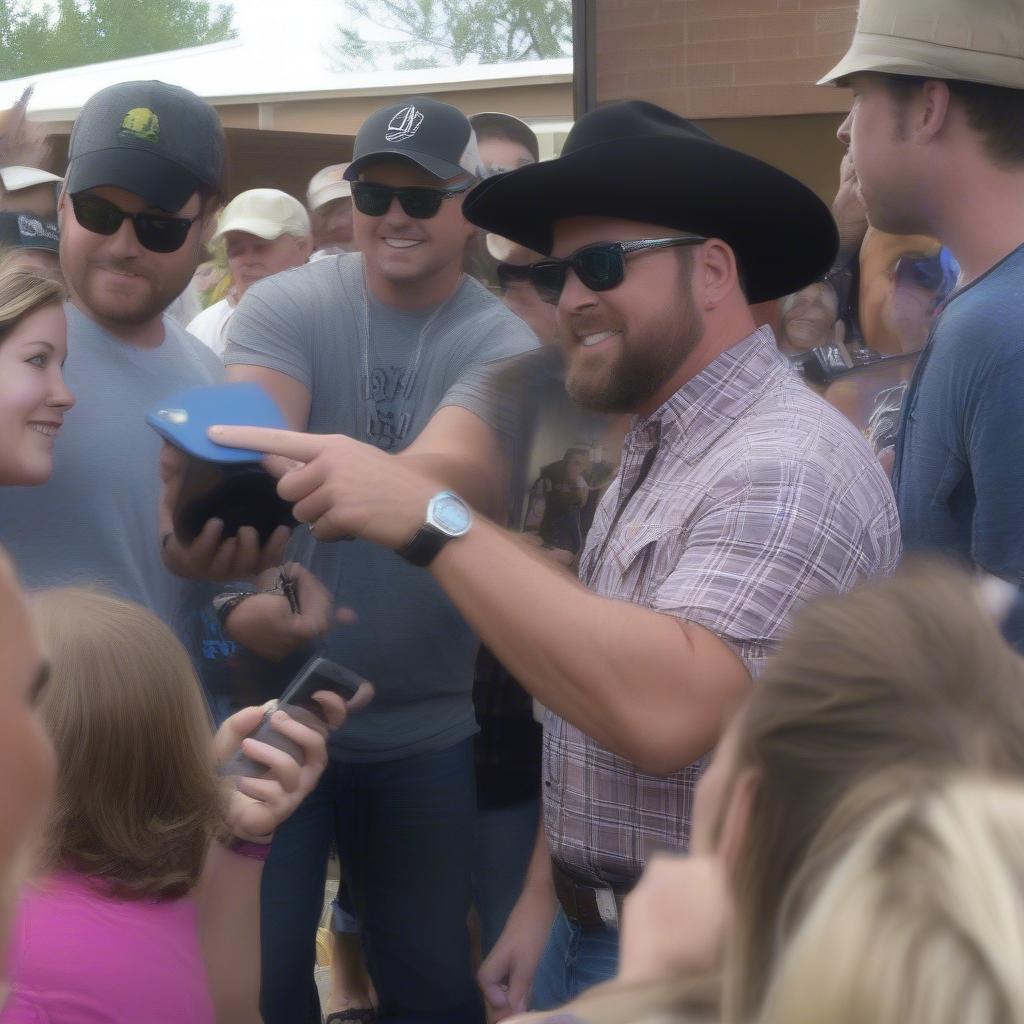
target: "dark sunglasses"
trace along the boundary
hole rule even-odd
[[[189,219],[169,215],[145,213],[129,214],[105,199],[87,194],[77,194],[70,197],[77,222],[88,231],[105,236],[114,235],[126,219],[132,222],[136,236],[143,247],[153,252],[166,253],[177,251],[184,243],[193,224],[201,218],[201,214]]]
[[[386,214],[396,196],[406,216],[416,219],[430,219],[439,212],[443,201],[467,191],[474,182],[470,182],[448,189],[438,189],[427,187],[393,187],[375,183],[358,181],[352,183],[352,195],[355,208],[364,215],[378,217]]]
[[[572,269],[585,287],[594,292],[606,291],[621,285],[625,275],[625,257],[633,253],[670,247],[700,244],[707,240],[704,236],[688,235],[682,237],[598,243],[583,247],[564,259],[549,259],[532,264],[529,268],[531,282],[542,300],[557,305],[564,287],[568,270]]]

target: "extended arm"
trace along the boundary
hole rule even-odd
[[[741,698],[750,678],[742,662],[721,639],[700,626],[640,606],[595,595],[562,571],[548,567],[516,539],[487,522],[478,521],[467,536],[446,546],[432,565],[434,575],[483,641],[518,680],[548,708],[646,772],[668,774],[698,759],[715,745],[728,711]]]

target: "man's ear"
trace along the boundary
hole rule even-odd
[[[711,238],[698,247],[695,253],[694,282],[696,294],[701,296],[700,301],[704,309],[714,309],[739,284],[739,272],[734,252],[728,244],[718,238]]]
[[[751,820],[761,781],[760,774],[755,768],[746,768],[738,773],[730,790],[719,833],[717,853],[726,865],[728,872],[732,874],[743,857],[748,844]]]
[[[948,83],[942,80],[929,79],[921,86],[920,105],[912,132],[913,137],[920,142],[929,142],[937,136],[948,122],[951,95]]]

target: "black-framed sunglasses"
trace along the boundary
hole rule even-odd
[[[564,259],[548,259],[530,265],[530,280],[542,300],[551,304],[557,304],[563,290],[568,270],[572,269],[585,287],[594,292],[610,290],[622,283],[625,275],[625,256],[639,252],[677,246],[701,244],[707,240],[704,236],[686,235],[680,237],[597,243],[583,247]]]
[[[376,183],[358,181],[352,183],[352,195],[355,208],[364,215],[378,217],[386,214],[396,196],[405,214],[413,219],[428,219],[437,215],[444,200],[465,192],[472,186],[473,182],[446,189],[438,189],[430,187],[394,187]]]
[[[515,284],[525,284],[531,282],[531,266],[499,262],[496,267],[496,275],[500,291],[504,294]]]
[[[201,218],[201,214],[191,218],[149,213],[128,213],[106,199],[87,194],[80,193],[70,197],[77,222],[88,231],[105,236],[114,235],[126,219],[131,221],[138,241],[145,248],[156,253],[169,253],[179,250],[184,243],[193,224]]]

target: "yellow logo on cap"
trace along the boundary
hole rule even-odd
[[[160,129],[159,119],[153,111],[147,108],[134,108],[127,113],[121,123],[120,134],[134,137],[151,142],[158,142]]]

